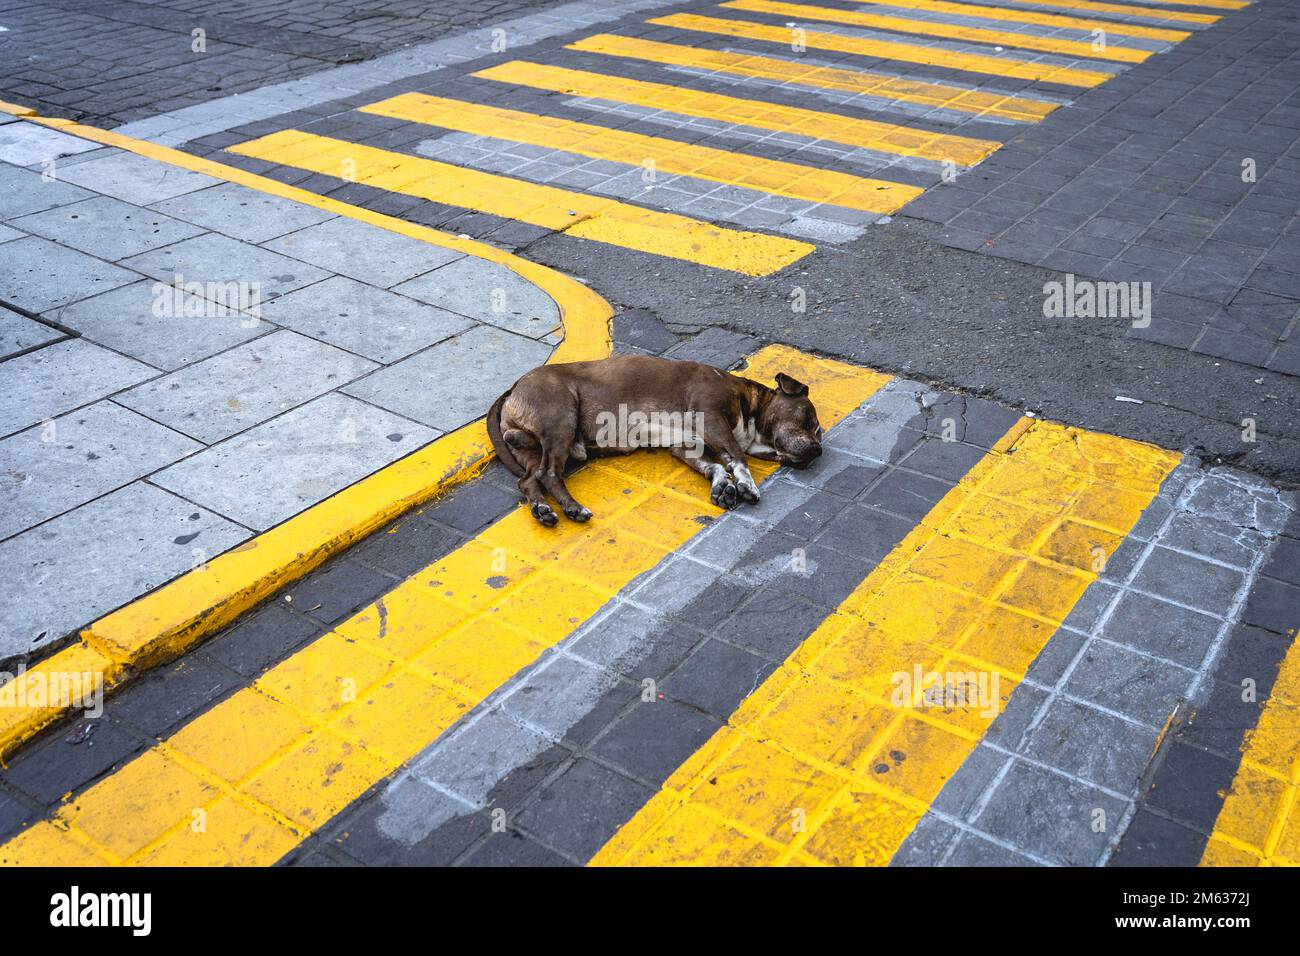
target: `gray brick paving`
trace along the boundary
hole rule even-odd
[[[1290,374],[1300,372],[1294,332],[1300,307],[1295,218],[1300,202],[1290,185],[1298,162],[1294,94],[1300,63],[1292,42],[1293,16],[1282,3],[1262,0],[1101,86],[1078,95],[1073,106],[1028,129],[977,169],[909,204],[904,214],[943,223],[940,240],[955,247],[1105,280],[1152,283],[1156,293],[1151,325],[1129,334],[1175,347]]]

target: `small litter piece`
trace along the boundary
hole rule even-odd
[[[1121,395],[1117,395],[1115,398],[1116,401],[1141,405],[1145,403],[1143,400]]]

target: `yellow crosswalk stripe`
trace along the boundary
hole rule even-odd
[[[1106,20],[1094,20],[1008,7],[988,6],[944,0],[866,0],[873,5],[886,6],[918,11],[943,13],[980,18],[1088,31],[1099,29],[1111,34],[1175,42],[1179,42],[1191,36],[1188,31],[1158,28]]]
[[[1295,640],[1286,653],[1257,725],[1243,740],[1241,762],[1201,857],[1200,866],[1300,866],[1300,640]]]
[[[1099,86],[1113,77],[1111,73],[951,51],[929,46],[847,36],[808,30],[799,37],[808,49],[833,51],[882,59],[917,63],[976,73],[1088,88]],[[656,25],[775,43],[789,47],[793,36],[789,28],[740,20],[710,17],[683,13],[654,18],[646,22]]]
[[[1218,15],[1199,13],[1192,11],[1168,10],[1153,6],[1102,2],[1098,0],[1032,0],[1035,6],[1040,6],[1097,13],[1110,13],[1143,17],[1151,19],[1203,24],[1214,24],[1222,18]],[[1184,4],[1212,8],[1239,9],[1249,4],[1238,0],[1218,0],[1203,2],[1192,0],[1163,0],[1172,5]]]
[[[598,34],[568,45],[569,49],[664,64],[684,66],[823,89],[865,94],[899,101],[925,104],[952,110],[1021,121],[1037,122],[1057,107],[1057,103],[968,89],[944,84],[898,78],[871,72],[826,67],[744,53],[705,49],[609,34]]]
[[[700,477],[663,451],[583,466],[568,482],[574,493],[597,512],[589,524],[543,528],[523,509],[517,509],[456,551],[422,571],[143,754],[61,807],[52,820],[42,821],[0,846],[0,864],[270,865],[370,788],[384,780],[548,647],[563,639],[622,588],[702,529],[701,517],[716,515]],[[782,370],[810,383],[824,423],[839,421],[890,379],[874,372],[771,345],[755,355],[745,375],[769,382]],[[755,461],[754,475],[770,476],[775,465]]]
[[[473,76],[519,85],[661,109],[681,114],[822,139],[883,152],[969,166],[977,163],[1000,147],[999,141],[937,133],[911,127],[761,101],[703,92],[681,87],[522,61],[512,61],[477,72]]]
[[[849,10],[835,9],[771,0],[729,0],[718,5],[722,8],[814,20],[948,38],[1023,49],[1131,63],[1141,63],[1152,55],[1150,51],[1107,44],[1098,49],[1088,41],[1068,40],[921,20],[914,20]]]
[[[650,168],[671,175],[683,175],[817,203],[827,203],[873,213],[892,213],[922,193],[921,188],[895,182],[853,176],[848,174],[564,119],[410,92],[361,108],[365,112],[580,154],[592,158]]]
[[[756,864],[886,865],[926,812],[935,796],[972,751],[1046,642],[1093,579],[1098,555],[1110,555],[1121,543],[1181,456],[1148,445],[1022,418],[792,655],[593,857],[592,865]]]
[[[378,188],[513,219],[585,239],[754,276],[769,275],[801,259],[816,247],[797,240],[726,228],[680,215],[656,211],[612,200],[525,181],[289,129],[231,147],[230,152],[356,181]]]

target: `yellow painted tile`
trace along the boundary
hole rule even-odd
[[[251,809],[231,798],[222,796],[203,808],[201,814],[131,861],[136,866],[255,866],[282,857],[299,843],[298,834],[274,820],[264,812]]]
[[[707,783],[693,791],[690,802],[779,843],[789,843],[826,800],[833,796],[838,785],[837,780],[784,752],[778,744],[745,738],[732,753],[713,769]]]
[[[749,733],[760,739],[769,738],[776,740],[785,749],[811,763],[821,762],[842,766],[852,765],[896,715],[896,711],[880,703],[873,703],[839,685],[805,674],[798,679],[763,717],[754,724]]]
[[[1253,867],[1261,865],[1261,858],[1257,855],[1232,845],[1221,839],[1212,836],[1207,843],[1200,862],[1199,866],[1228,867]]]
[[[1086,483],[1076,476],[1021,460],[1018,445],[1014,458],[1004,459],[979,489],[982,494],[1000,497],[1011,503],[1029,503],[1038,513],[1063,514],[1071,505]],[[1039,531],[1045,531],[1046,527],[1040,524]]]
[[[912,129],[893,124],[707,92],[586,71],[522,61],[512,61],[475,72],[474,76],[506,83],[670,111],[674,113],[824,139],[864,148],[941,162],[949,161],[962,165],[974,165],[1001,146],[1000,142]],[[781,187],[768,173],[765,185]]]
[[[852,613],[903,639],[924,641],[940,644],[952,639],[955,633],[973,620],[983,603],[977,598],[958,591],[938,588],[931,580],[911,573],[905,573],[887,582],[862,605],[852,607],[845,601],[845,607]]]
[[[1056,626],[1007,608],[995,606],[987,610],[959,647],[961,654],[983,661],[999,669],[1022,677],[1054,633]]]
[[[472,612],[443,600],[423,581],[413,578],[404,582],[336,627],[334,632],[344,639],[367,645],[380,655],[395,660],[409,661],[426,651],[444,635],[468,619]],[[503,596],[507,583],[499,589]]]
[[[871,0],[873,5],[888,6],[917,11],[944,13],[1017,23],[1023,23],[1087,31],[1099,29],[1109,34],[1179,42],[1192,36],[1186,31],[1157,28],[1108,20],[1093,20],[1047,13],[1036,10],[1023,10],[1006,7],[985,6],[976,4],[947,2],[943,0]]]
[[[1045,0],[1041,5],[1065,9],[1118,14],[1155,19],[1171,20],[1193,23],[1212,24],[1222,17],[1193,11],[1171,10],[1146,4],[1123,4],[1103,2],[1092,0]],[[1184,5],[1226,9],[1241,9],[1249,5],[1250,0],[1164,0],[1166,5]]]
[[[725,228],[688,217],[634,206],[612,200],[392,152],[374,147],[286,130],[230,147],[235,153],[355,181],[378,188],[516,220],[591,240],[749,275],[767,275],[785,268],[813,251],[814,245],[793,239]],[[424,121],[432,122],[440,117],[450,124],[454,115],[430,111]],[[528,126],[514,129],[521,138],[530,135]],[[504,122],[492,135],[507,136]]]
[[[308,737],[249,780],[242,791],[309,832],[321,826],[394,769],[394,765],[325,730]]]
[[[494,621],[475,619],[460,628],[414,662],[413,666],[421,672],[451,683],[476,699],[484,698],[522,668],[533,662],[551,642],[539,636],[528,636]],[[554,640],[554,633],[545,636]]]
[[[350,641],[334,633],[327,633],[277,665],[257,680],[254,686],[263,693],[304,713],[311,719],[323,722],[350,704],[392,669],[393,664],[364,649],[362,643]]]
[[[1239,768],[1235,778],[1225,794],[1225,799],[1214,827],[1215,832],[1247,845],[1264,854],[1276,818],[1285,810],[1290,789],[1284,781],[1244,763]]]
[[[883,743],[878,753],[858,770],[862,778],[926,804],[930,803],[974,748],[976,742],[904,713],[898,724]]]
[[[1057,566],[1031,561],[1024,565],[1011,583],[1001,594],[1000,601],[1007,606],[1039,615],[1059,622],[1064,620],[1095,576]]]
[[[1132,63],[1142,63],[1152,55],[1149,51],[1108,42],[1104,47],[1094,47],[1089,41],[1071,40],[925,20],[880,15],[876,13],[765,0],[730,0],[719,5],[724,8],[802,19],[817,20],[924,35],[1081,57],[1103,59]]]
[[[967,540],[934,535],[908,562],[908,571],[963,590],[980,597],[988,597],[1007,575],[1022,563],[1021,559]]]
[[[726,151],[710,147],[551,117],[542,117],[507,109],[410,92],[367,106],[361,111],[414,122],[421,122],[472,134],[504,137],[535,146],[562,149],[592,158],[637,165],[652,159],[661,173],[699,177],[730,185],[749,185],[782,196],[816,202],[828,201],[868,212],[891,213],[923,192],[916,187]],[[767,177],[762,187],[755,181],[758,176]]]
[[[1292,797],[1292,806],[1286,822],[1280,834],[1274,853],[1274,860],[1287,866],[1300,866],[1300,814],[1295,805],[1295,794],[1293,790]]]
[[[1089,525],[1066,519],[1059,524],[1036,551],[1038,557],[1089,573],[1098,574],[1105,568],[1105,563],[1123,541],[1123,536]],[[1106,496],[1102,495],[1090,495],[1089,500]]]
[[[354,706],[331,722],[329,728],[339,736],[358,745],[369,753],[381,755],[391,765],[400,764],[435,740],[471,709],[472,703],[448,689],[434,685],[409,673],[392,674],[364,695]]]
[[[537,572],[530,555],[522,556],[515,546],[521,539],[526,543],[546,540],[535,530],[537,523],[529,516],[513,512],[456,551],[412,576],[409,580],[427,588],[440,599],[471,612],[480,612],[492,607]]]
[[[826,50],[883,59],[917,63],[997,76],[1042,81],[1087,88],[1098,86],[1113,76],[1107,72],[1076,69],[975,54],[953,52],[917,44],[869,39],[808,30],[801,37],[807,49]],[[788,27],[682,13],[653,18],[647,23],[687,30],[740,37],[789,46],[792,36]]]
[[[47,821],[40,821],[13,837],[0,847],[0,867],[93,867],[109,865],[110,861],[102,858],[67,830]]]
[[[780,850],[772,844],[740,831],[714,816],[689,804],[679,808],[662,821],[656,829],[653,842],[642,845],[621,861],[621,865],[642,866],[760,866],[775,863]]]
[[[188,724],[167,741],[166,748],[201,765],[213,775],[235,784],[261,765],[311,731],[311,726],[286,705],[258,692],[234,694]]]
[[[1016,442],[1016,458],[1050,469],[1066,470],[1075,475],[1107,483],[1117,483],[1136,490],[1147,491],[1154,489],[1181,459],[1181,455],[1144,443],[1040,420]]]
[[[640,561],[630,559],[626,542],[606,540],[607,558],[611,571],[591,581],[591,587],[572,579],[579,576],[576,568],[573,575],[564,577],[551,573],[537,574],[525,585],[513,593],[510,600],[484,612],[479,621],[488,626],[508,626],[537,639],[547,646],[555,642],[555,635],[567,634],[584,622],[603,606],[619,588],[615,586],[611,591],[596,589],[611,587],[616,567],[622,568],[628,581],[639,573],[635,567],[648,568],[657,563],[659,555],[651,555]],[[586,552],[582,559],[591,560],[591,552]],[[569,561],[566,557],[565,566],[567,572]]]
[[[1292,780],[1300,767],[1300,705],[1291,704],[1278,698],[1270,698],[1266,703],[1255,728],[1247,732],[1242,750],[1247,760],[1274,772],[1285,779]]]
[[[125,859],[158,839],[177,825],[192,820],[196,811],[212,802],[219,793],[213,786],[157,751],[151,750],[144,753],[88,790],[59,811],[59,816],[120,859]]]
[[[836,866],[886,866],[925,812],[873,791],[848,788],[837,799],[831,814],[812,832],[803,848],[804,852],[825,863]]]
[[[1044,513],[1024,504],[980,494],[973,494],[948,516],[941,526],[941,530],[966,537],[995,548],[1026,552],[1033,547],[1044,526]]]

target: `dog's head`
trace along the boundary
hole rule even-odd
[[[776,460],[800,469],[808,467],[821,453],[822,428],[818,420],[816,410],[809,398],[809,387],[784,373],[778,373],[776,377],[777,387],[767,405],[762,423],[764,437],[775,453]]]

